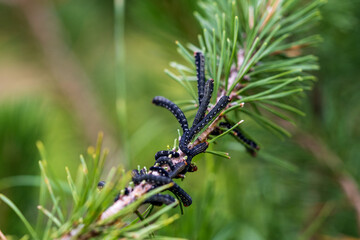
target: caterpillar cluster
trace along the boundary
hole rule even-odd
[[[206,116],[206,112],[211,99],[214,85],[213,79],[209,79],[205,84],[205,78],[204,57],[202,53],[196,51],[195,56],[195,63],[197,72],[198,86],[198,97],[199,107],[191,127],[189,128],[188,122],[183,112],[176,104],[161,96],[155,97],[152,102],[156,105],[163,107],[171,111],[182,127],[183,133],[180,139],[179,146],[180,150],[186,155],[186,162],[181,162],[173,166],[171,159],[172,156],[176,157],[174,152],[166,152],[164,155],[159,152],[155,155],[156,160],[155,164],[158,166],[156,170],[160,175],[163,170],[159,171],[165,164],[171,169],[167,176],[162,176],[155,180],[162,180],[176,178],[184,176],[186,172],[193,171],[192,158],[205,151],[209,145],[206,141],[195,146],[191,149],[188,146],[190,142],[194,139],[195,135],[201,131],[206,125],[216,118],[217,115],[226,107],[230,100],[228,96],[222,96],[210,112]],[[176,189],[168,189],[180,198],[184,205],[187,206],[191,204],[191,197],[177,185],[174,185]],[[149,176],[149,180],[154,177]]]
[[[158,106],[168,109],[175,117],[181,126],[183,133],[179,142],[179,147],[182,153],[186,154],[185,161],[181,161],[179,152],[171,151],[160,151],[155,154],[155,164],[151,167],[149,172],[145,169],[132,171],[132,182],[137,185],[144,181],[153,186],[149,191],[163,185],[173,183],[172,187],[167,189],[179,198],[184,206],[189,206],[193,203],[191,197],[179,186],[172,180],[175,178],[183,178],[187,172],[192,172],[198,170],[192,162],[193,157],[205,151],[208,146],[208,142],[203,142],[189,149],[189,144],[200,131],[209,123],[214,120],[219,113],[226,107],[230,100],[229,96],[222,96],[207,115],[206,112],[211,99],[214,86],[214,81],[210,78],[205,84],[205,63],[203,54],[199,52],[194,53],[197,76],[198,90],[198,99],[199,107],[191,127],[189,128],[188,120],[182,110],[176,104],[162,96],[157,96],[153,98],[152,103]],[[168,205],[176,201],[174,198],[167,194],[156,194],[151,197],[146,199],[144,203],[149,203],[158,206],[164,204]],[[122,194],[127,195],[133,190],[127,188]]]

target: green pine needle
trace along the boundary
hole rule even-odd
[[[241,120],[232,127],[226,131],[219,135],[215,137],[208,141],[208,143],[211,143],[215,141],[225,135],[229,133],[237,127],[243,122],[245,121],[243,120]]]
[[[43,207],[39,205],[38,208],[41,212],[49,218],[53,223],[59,227],[61,226],[61,223],[58,218],[55,217],[57,216],[55,216],[49,211]]]
[[[37,234],[30,224],[19,209],[16,206],[13,202],[4,195],[0,193],[0,199],[12,209],[18,216],[25,226],[28,231],[34,240],[39,240],[39,238]]]
[[[205,154],[206,153],[212,154],[214,155],[228,159],[232,158],[230,157],[229,154],[230,153],[217,151],[210,150],[206,150]]]
[[[214,79],[214,96],[225,93],[228,95],[236,93],[239,97],[238,103],[250,103],[258,109],[262,108],[290,122],[292,119],[287,115],[294,113],[303,115],[297,107],[281,103],[300,95],[302,91],[311,89],[311,84],[307,82],[314,79],[307,71],[318,70],[317,57],[303,54],[302,49],[312,46],[320,42],[321,38],[317,35],[308,34],[309,27],[319,19],[318,8],[325,2],[321,0],[316,0],[298,9],[293,7],[300,1],[285,2],[281,1],[273,1],[270,9],[267,1],[252,1],[248,2],[239,0],[227,1],[213,0],[215,1],[201,1],[198,6],[202,9],[194,14],[202,29],[203,34],[198,36],[199,46],[188,44],[190,50],[195,51],[201,50],[205,56],[206,70],[209,76]],[[196,79],[192,55],[183,45],[177,42],[179,52],[190,65],[184,65],[172,62],[171,66],[179,73],[182,79]],[[245,104],[249,116],[265,127],[289,136],[287,131],[283,129],[274,122],[266,119]],[[193,92],[173,72],[171,76],[187,89],[194,100]],[[228,114],[233,111],[240,111],[244,109],[238,105],[228,108],[225,113]],[[286,113],[281,113],[276,108],[286,108]],[[194,106],[186,107],[186,111],[193,110]]]

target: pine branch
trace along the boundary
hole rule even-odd
[[[280,126],[265,117],[258,111],[251,111],[244,109],[244,105],[251,102],[255,108],[261,107],[282,118],[291,121],[287,116],[277,110],[274,106],[282,110],[302,114],[299,110],[282,102],[312,85],[307,82],[315,79],[305,71],[317,69],[316,58],[310,55],[302,57],[301,52],[303,48],[312,45],[318,41],[318,37],[310,36],[299,38],[296,34],[303,34],[309,24],[318,19],[319,14],[317,9],[322,2],[317,0],[294,14],[294,4],[290,4],[279,1],[255,1],[248,3],[241,1],[206,1],[200,3],[204,14],[195,14],[203,28],[204,35],[199,37],[200,46],[189,45],[190,50],[195,51],[195,64],[197,76],[191,75],[191,67],[177,63],[170,64],[180,75],[171,72],[168,70],[164,71],[187,90],[196,102],[195,91],[191,83],[194,78],[198,80],[199,99],[198,104],[199,108],[192,127],[188,130],[187,121],[183,123],[184,117],[182,111],[169,103],[165,104],[155,104],[168,108],[177,118],[183,129],[183,134],[179,140],[179,148],[171,149],[178,157],[169,157],[170,163],[161,163],[160,166],[168,165],[167,172],[172,173],[171,165],[190,165],[191,149],[196,149],[206,143],[205,151],[208,145],[207,141],[212,133],[219,132],[219,123],[225,119],[232,121],[231,112],[238,111],[247,114],[262,125],[282,134],[288,135],[287,131]],[[199,68],[203,68],[196,57],[199,51],[204,52],[207,72],[207,76],[212,79],[216,102],[207,110],[212,119],[208,122],[198,123],[197,118],[201,111],[203,98],[200,94],[204,80],[199,74]],[[189,64],[193,65],[192,55],[181,43],[176,42],[179,52]],[[219,116],[211,116],[213,111],[218,107],[225,96],[229,96],[228,101],[221,107]],[[159,171],[144,171],[144,175],[149,179],[151,175],[162,176]],[[199,135],[194,129],[208,125]],[[248,146],[252,141],[242,136],[244,145]],[[156,186],[155,182],[147,181],[149,188]],[[242,22],[237,16],[247,16]],[[190,143],[195,134],[197,136],[192,144]],[[254,153],[258,148],[255,143],[253,150]],[[194,102],[188,101],[190,107]],[[158,163],[152,167],[159,167]],[[182,176],[188,171],[184,170]],[[299,51],[294,53],[294,48]],[[180,144],[185,141],[185,145]]]

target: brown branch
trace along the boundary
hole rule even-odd
[[[297,132],[294,137],[295,141],[303,148],[307,150],[312,153],[319,162],[324,165],[329,169],[330,169],[337,182],[340,186],[349,203],[354,209],[356,214],[358,231],[360,235],[360,193],[358,185],[351,175],[345,171],[343,162],[334,152],[330,150],[322,140],[311,135],[307,133],[303,133]]]
[[[358,231],[360,235],[360,194],[358,186],[356,182],[351,176],[347,175],[343,175],[338,177],[338,181],[343,191],[349,202],[354,208],[356,212]]]
[[[104,220],[112,216],[118,212],[126,206],[130,204],[140,197],[141,196],[145,194],[151,189],[152,185],[147,183],[139,183],[141,184],[135,186],[133,190],[128,194],[130,195],[124,195],[120,196],[119,200],[117,201],[101,214],[100,220]]]
[[[100,215],[99,221],[104,220],[112,216],[133,202],[140,197],[146,194],[153,186],[153,184],[146,182],[142,182],[138,185],[134,186],[134,188],[130,189],[128,195],[121,195],[117,201],[115,202]],[[213,121],[200,135],[193,143],[188,145],[189,149],[190,149],[201,143],[206,141],[211,133],[217,126],[218,124],[224,117],[223,113],[220,113]],[[182,162],[187,164],[187,158],[186,154],[179,149],[173,149],[179,153],[179,157],[175,158],[171,158],[172,164],[175,165]],[[68,233],[61,238],[61,240],[66,240],[70,239],[77,233],[81,230],[82,226],[78,226]],[[146,174],[159,175],[158,171],[150,171]],[[229,107],[230,103],[229,103],[223,111]],[[167,168],[167,171],[170,172],[170,168]],[[220,99],[220,95],[218,99]],[[211,111],[211,109],[208,110]]]

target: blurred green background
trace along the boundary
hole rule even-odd
[[[122,164],[128,170],[153,163],[154,154],[172,143],[177,134],[177,123],[169,113],[152,105],[150,100],[158,94],[174,100],[188,99],[187,92],[163,73],[170,61],[183,61],[176,51],[175,40],[196,43],[200,28],[192,14],[197,8],[197,1],[158,0],[148,1],[136,0],[126,1],[125,18],[125,69],[115,68],[114,29],[122,26],[114,25],[113,1],[87,0],[28,1],[16,0],[0,0],[0,191],[13,200],[32,222],[36,218],[38,193],[39,156],[35,141],[42,140],[47,150],[50,167],[61,178],[65,179],[65,166],[69,166],[75,175],[80,154],[85,152],[88,146],[94,144],[99,131],[105,132],[105,146],[111,150],[107,166]],[[322,20],[313,30],[325,39],[313,53],[319,56],[321,70],[315,73],[319,80],[302,107],[308,116],[295,119],[298,130],[293,130],[295,138],[280,140],[249,120],[243,126],[253,133],[262,147],[257,158],[247,155],[244,149],[227,137],[213,148],[229,151],[232,159],[223,159],[204,154],[195,159],[199,169],[197,173],[188,175],[182,186],[194,199],[193,205],[185,210],[185,214],[173,224],[161,230],[158,234],[195,239],[359,239],[360,223],[360,196],[357,191],[360,180],[360,94],[360,44],[360,0],[330,1],[322,8]],[[21,236],[27,232],[10,209],[0,201],[0,230],[6,234]],[[126,77],[126,129],[121,127],[115,107],[120,90],[115,74]]]

